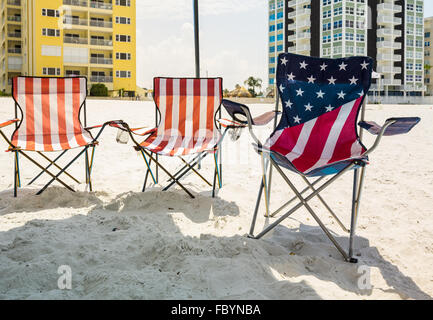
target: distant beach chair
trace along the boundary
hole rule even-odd
[[[323,59],[284,53],[279,56],[276,79],[278,89],[277,104],[280,96],[283,106],[283,112],[279,124],[264,145],[259,141],[253,131],[254,122],[247,106],[240,104],[232,103],[233,108],[237,107],[237,113],[246,117],[250,133],[255,141],[255,148],[262,158],[262,168],[263,172],[249,237],[260,239],[299,209],[305,207],[338,250],[348,262],[356,263],[357,259],[353,258],[353,249],[355,232],[368,157],[378,146],[383,136],[389,136],[407,133],[419,122],[421,118],[389,118],[382,127],[373,122],[360,121],[359,126],[377,136],[375,143],[369,150],[363,145],[357,131],[356,122],[360,111],[365,112],[366,96],[371,84],[373,60],[367,57],[354,57],[339,59]],[[351,223],[347,229],[320,194],[324,190],[349,170],[354,170]],[[316,196],[345,232],[350,233],[348,254],[341,246],[308,203]],[[272,178],[272,168],[276,169],[293,192],[295,196],[272,214],[269,210]],[[297,200],[297,204],[256,236],[254,232],[261,200],[263,193],[265,197],[266,217],[274,217]],[[284,168],[300,176],[308,186],[300,192],[282,169]],[[319,186],[326,177],[331,178]],[[311,182],[309,178],[318,179]]]
[[[145,192],[149,174],[156,185],[159,180],[159,169],[163,170],[169,177],[168,185],[163,189],[166,191],[176,184],[182,188],[191,198],[195,196],[179,181],[186,175],[191,172],[196,174],[209,185],[213,187],[213,196],[215,196],[217,178],[219,187],[222,187],[220,158],[221,154],[220,145],[227,131],[221,133],[221,126],[217,120],[221,113],[222,89],[222,78],[212,78],[191,79],[183,78],[158,78],[154,78],[154,98],[156,109],[156,127],[150,131],[140,132],[130,128],[126,122],[121,125],[122,129],[128,132],[135,145],[135,149],[141,153],[146,164],[147,168],[145,179],[142,191]],[[215,166],[213,184],[200,174],[196,168],[209,154],[213,154]],[[184,165],[176,174],[171,174],[159,161],[159,156],[178,157]],[[135,139],[136,135],[147,137],[141,144]],[[185,156],[195,156],[189,161],[185,160]],[[154,162],[156,166],[155,175],[151,167]]]
[[[91,175],[92,171],[95,148],[97,141],[105,126],[89,127],[83,128],[80,118],[80,112],[83,111],[85,126],[87,121],[86,111],[87,81],[85,77],[52,78],[24,77],[20,76],[13,79],[12,95],[15,102],[15,119],[0,125],[0,129],[10,125],[15,124],[15,130],[10,139],[0,130],[1,135],[9,145],[9,151],[15,153],[14,186],[14,196],[17,197],[17,190],[21,185],[19,156],[20,154],[42,170],[30,183],[31,184],[38,180],[44,173],[53,178],[36,194],[41,195],[55,180],[74,193],[74,189],[59,178],[63,173],[77,183],[81,182],[66,171],[71,165],[83,155],[85,155],[85,167],[86,183],[92,191]],[[68,151],[76,148],[83,148],[63,169],[57,163]],[[28,155],[27,152],[35,152],[50,164],[45,167]],[[46,152],[62,152],[53,160],[46,156]],[[101,128],[97,136],[93,138],[90,129]],[[55,174],[48,170],[53,166],[61,171]],[[18,119],[18,109],[22,115],[22,119]],[[93,150],[89,158],[89,149]]]

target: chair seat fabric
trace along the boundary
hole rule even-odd
[[[140,146],[156,154],[167,156],[182,156],[214,150],[221,138],[220,132],[216,124],[215,116],[221,105],[222,95],[222,78],[208,78],[198,79],[176,78],[154,78],[154,100],[160,114],[160,122],[154,133],[145,140]]]
[[[90,133],[84,129],[81,124],[79,115],[82,105],[84,104],[87,92],[86,78],[44,78],[16,77],[13,82],[13,98],[22,111],[23,117],[12,137],[12,144],[20,150],[46,152],[67,150],[75,148],[87,146],[94,141]]]
[[[206,151],[213,151],[217,145],[221,137],[217,135],[212,136],[206,135],[195,137],[187,137],[179,135],[154,135],[151,136],[141,144],[142,147],[156,154],[166,156],[182,156],[200,153]]]

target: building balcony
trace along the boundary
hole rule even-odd
[[[292,0],[288,2],[288,7],[295,7],[299,5],[300,6],[302,6],[304,4],[310,4],[310,0]]]
[[[299,9],[292,12],[288,13],[288,18],[292,19],[299,18],[302,16],[307,15],[308,15],[308,18],[311,14],[311,9],[307,8],[301,8],[303,9]]]
[[[378,72],[381,73],[401,73],[401,67],[387,66],[381,66],[379,65],[377,69]]]
[[[300,44],[293,46],[294,47],[289,47],[288,50],[290,53],[294,53],[309,52],[311,49],[311,45],[309,44],[298,45]]]
[[[66,5],[68,5],[80,7],[88,7],[88,3],[87,1],[73,0],[63,0],[63,4]]]
[[[90,42],[91,45],[96,46],[113,46],[113,42],[112,40],[100,39],[91,39]]]
[[[90,59],[90,63],[93,64],[110,65],[114,64],[113,63],[113,59],[109,58],[105,58],[91,57]]]
[[[381,82],[382,85],[389,86],[400,86],[402,83],[403,82],[399,79],[383,79]]]
[[[13,54],[20,54],[22,53],[22,49],[20,48],[8,48],[8,53]]]
[[[9,22],[14,22],[21,23],[21,16],[11,16],[13,15],[9,16],[8,15],[7,20]]]
[[[21,6],[21,0],[7,0],[7,5],[17,6]]]
[[[88,26],[88,20],[86,19],[76,18],[68,17],[66,16],[63,21],[63,23],[69,25],[84,26]]]
[[[401,61],[401,55],[389,54],[383,54],[379,53],[377,56],[377,60],[380,61]]]
[[[396,49],[400,49],[402,48],[402,44],[400,42],[384,41],[379,41],[381,42],[377,42],[377,48],[380,49],[385,48]]]
[[[95,83],[113,83],[113,77],[111,76],[91,76],[90,78],[90,82]]]
[[[309,19],[299,19],[293,23],[288,25],[288,29],[291,30],[297,30],[301,29],[310,28],[311,26],[311,20]]]
[[[22,64],[12,63],[10,64],[8,64],[8,69],[11,70],[20,71],[22,68]]]
[[[20,33],[14,32],[10,32],[7,34],[9,38],[21,38],[22,34]]]
[[[403,31],[395,29],[391,28],[383,28],[377,30],[377,36],[380,37],[401,37]]]
[[[112,29],[113,27],[113,23],[110,21],[102,21],[90,20],[90,26],[95,27],[104,28],[108,28]]]
[[[99,9],[108,10],[112,10],[113,8],[113,7],[112,3],[99,2],[95,1],[90,1],[90,8]]]
[[[378,18],[377,22],[378,24],[393,25],[398,25],[402,24],[402,18],[396,17],[394,15],[390,15],[382,14],[384,15],[379,15]]]
[[[64,43],[77,44],[88,45],[88,40],[87,38],[77,37],[69,37],[65,36],[64,39]]]
[[[394,3],[382,3],[377,6],[377,9],[379,13],[380,13],[384,11],[393,12],[393,13],[397,13],[402,11],[402,6],[393,4]]]

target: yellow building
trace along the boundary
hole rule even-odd
[[[101,83],[105,84],[112,95],[118,95],[119,90],[128,96],[135,95],[136,81],[136,0],[1,0],[1,11],[0,22],[2,30],[1,35],[1,45],[0,90],[7,93],[11,92],[11,78],[17,75],[44,76],[64,76],[83,75],[88,78],[89,88],[92,84]]]

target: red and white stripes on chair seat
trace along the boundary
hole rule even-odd
[[[82,127],[79,116],[81,107],[85,102],[87,91],[86,84],[86,78],[81,77],[71,78],[43,78],[17,77],[13,79],[13,98],[22,111],[23,117],[18,129],[13,133],[12,142],[14,146],[23,150],[44,152],[68,150],[74,148],[86,146],[92,143],[93,139],[89,132]]]
[[[317,118],[294,127],[289,127],[278,131],[266,142],[266,147],[284,156],[301,172],[307,174],[316,169],[334,163],[341,161],[360,158],[366,151],[359,141],[356,131],[354,129],[358,113],[363,97],[350,102],[339,108],[325,114]]]
[[[217,145],[221,137],[215,123],[215,114],[220,107],[222,100],[222,78],[202,79],[188,79],[154,78],[154,100],[161,114],[161,121],[155,133],[153,134],[141,144],[142,147],[156,154],[168,156],[181,156],[209,151],[213,150]]]

